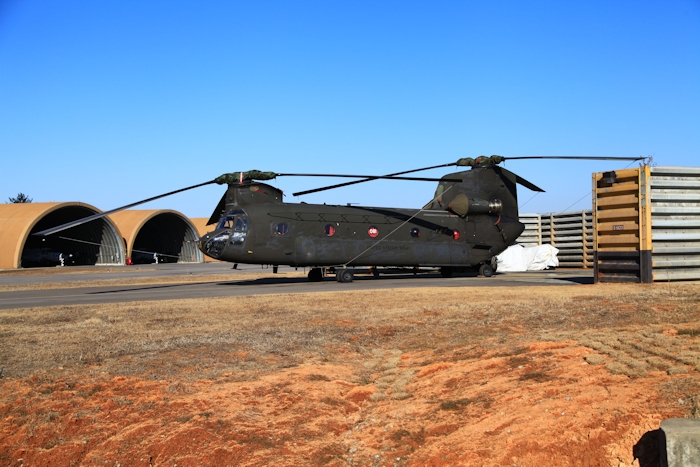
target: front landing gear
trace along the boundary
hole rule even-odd
[[[308,276],[308,278],[310,282],[321,282],[323,279],[323,270],[320,268],[313,268],[309,271]]]

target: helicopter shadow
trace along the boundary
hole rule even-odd
[[[280,278],[263,278],[251,280],[233,280],[217,282],[214,285],[221,286],[241,286],[264,285],[280,285],[287,284],[312,283],[306,278],[278,277]]]
[[[169,284],[145,286],[137,286],[117,289],[88,292],[87,295],[101,295],[152,290],[179,289],[190,287],[213,286],[239,287],[246,286],[313,284],[320,284],[332,282],[336,282],[334,276],[327,276],[323,281],[315,283],[304,277],[268,277],[250,280],[231,280]],[[359,282],[379,281],[378,282],[401,280],[408,282],[412,280],[427,279],[433,279],[437,287],[441,281],[448,280],[437,273],[420,273],[416,274],[410,273],[388,273],[377,276],[370,275],[354,275],[354,281]],[[550,278],[559,281],[585,285],[594,284],[593,277],[575,275]],[[453,274],[452,279],[468,279],[480,277],[476,271],[468,271]],[[505,279],[506,274],[495,273],[496,277],[500,276]],[[538,278],[543,278],[536,275],[532,275],[533,283]]]
[[[278,285],[302,283],[305,284],[321,284],[331,282],[337,282],[333,276],[326,276],[323,281],[317,282],[311,282],[306,278],[278,277],[280,278],[262,278],[250,280],[220,282],[215,285],[223,286],[241,286],[264,285]],[[378,276],[368,275],[355,275],[353,281],[357,282],[374,281],[384,281],[400,279],[405,280],[411,280],[432,278],[436,280],[443,279],[439,274],[432,273],[430,274],[423,273],[418,275],[410,274],[387,274]],[[471,274],[466,273],[462,274],[455,274],[453,277],[457,278],[462,277],[477,277],[476,273]]]
[[[312,284],[307,278],[291,277],[280,277],[278,278],[263,278],[251,280],[235,280],[219,281],[199,282],[142,286],[138,286],[126,288],[88,292],[87,295],[103,295],[151,290],[180,289],[187,287],[200,286],[206,285],[211,286],[249,286],[272,285]],[[355,281],[380,280],[395,279],[401,277],[405,278],[414,277],[422,278],[431,277],[439,278],[438,274],[428,275],[424,274],[416,276],[401,275],[397,274],[377,277],[370,276],[364,277],[355,276]],[[332,277],[326,277],[320,284],[326,282],[336,282]]]

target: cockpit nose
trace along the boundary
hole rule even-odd
[[[222,255],[232,235],[232,231],[228,229],[224,229],[208,233],[200,239],[199,247],[202,252],[211,257],[217,259]]]
[[[202,252],[213,258],[218,259],[223,255],[226,248],[234,250],[243,248],[247,236],[248,228],[248,218],[245,212],[239,209],[232,209],[218,221],[216,230],[205,235],[200,240],[199,247]]]

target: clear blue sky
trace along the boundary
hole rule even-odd
[[[191,2],[0,0],[0,194],[2,202],[22,191],[37,201],[84,201],[105,210],[163,192],[209,180],[225,172],[255,169],[284,172],[383,174],[481,155],[581,155],[652,156],[658,165],[700,166],[700,1],[394,1],[254,1]],[[622,162],[511,162],[506,167],[547,190],[521,207],[521,212],[554,212],[590,208],[591,173],[625,167]],[[419,207],[433,196],[434,182],[375,182],[296,199],[290,193],[338,180],[280,178],[273,183],[288,193],[287,202],[359,203],[373,206]],[[174,208],[191,217],[208,217],[225,189],[216,185],[145,205],[145,208]],[[519,194],[521,205],[534,194],[521,187]],[[444,169],[424,173],[438,178],[450,171]]]

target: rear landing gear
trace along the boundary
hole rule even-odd
[[[322,269],[318,268],[313,268],[308,272],[308,277],[309,281],[314,282],[319,282],[323,280],[323,273]]]
[[[494,273],[494,268],[489,264],[482,264],[479,269],[479,275],[486,277],[492,277]]]
[[[451,267],[442,267],[440,270],[441,277],[448,278],[452,277],[453,273],[453,271]]]
[[[352,282],[354,278],[354,275],[352,270],[348,269],[341,269],[336,272],[336,278],[338,282],[347,283]]]

